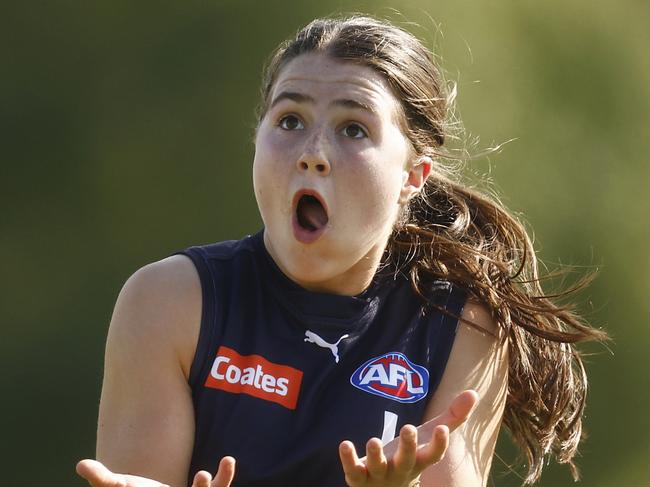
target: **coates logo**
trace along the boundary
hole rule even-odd
[[[289,409],[295,410],[299,394],[303,372],[290,366],[275,364],[258,355],[251,355],[243,356],[234,350],[224,346],[220,346],[209,375],[204,386],[237,394],[244,393],[265,400],[277,403]]]
[[[364,391],[403,403],[414,403],[425,397],[428,391],[429,374],[426,368],[412,363],[406,356],[398,352],[390,352],[381,356],[371,359],[358,368],[353,374],[350,379],[351,384]]]

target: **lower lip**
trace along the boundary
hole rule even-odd
[[[314,242],[320,238],[327,228],[327,225],[324,226],[317,230],[313,231],[308,230],[304,228],[298,223],[297,216],[294,215],[292,220],[293,232],[295,239],[304,244],[309,244]]]

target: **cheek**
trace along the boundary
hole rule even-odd
[[[347,194],[355,200],[350,202],[350,209],[359,208],[356,212],[357,218],[366,229],[384,227],[393,223],[399,207],[399,198],[403,176],[399,168],[386,169],[380,170],[376,167],[371,166],[364,169],[358,168],[353,170],[347,180]]]
[[[253,184],[255,196],[260,213],[263,219],[266,220],[266,210],[270,209],[273,203],[272,197],[275,192],[275,186],[278,182],[276,177],[273,177],[273,166],[270,159],[261,156],[259,150],[261,149],[256,149],[256,153],[253,164]]]
[[[281,151],[277,143],[265,133],[260,133],[256,139],[255,144],[255,152],[253,164],[253,179],[256,195],[260,195],[272,191],[274,186],[277,185],[284,171],[281,171],[282,162]]]
[[[255,154],[253,170],[255,179],[269,178],[271,181],[262,181],[266,185],[273,181],[277,181],[287,177],[293,166],[296,155],[296,141],[285,137],[280,137],[266,131],[258,135],[255,144]]]
[[[369,163],[359,165],[363,170],[363,174],[357,177],[363,179],[362,184],[365,191],[372,192],[374,200],[381,206],[389,206],[395,204],[398,200],[399,193],[403,182],[403,165],[401,159],[396,157],[392,158],[385,155],[385,151],[373,151],[372,157],[368,157]]]

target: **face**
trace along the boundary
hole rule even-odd
[[[265,227],[265,245],[276,263],[288,277],[308,289],[339,294],[358,294],[369,284],[376,270],[401,206],[422,186],[430,168],[430,160],[413,160],[410,143],[400,130],[399,104],[381,75],[371,68],[333,59],[325,55],[309,53],[295,58],[282,69],[271,92],[269,108],[257,129],[253,170],[255,194]]]

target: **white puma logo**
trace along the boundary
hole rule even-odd
[[[339,363],[338,349],[338,345],[341,341],[349,336],[348,334],[341,336],[337,342],[333,344],[328,343],[319,336],[313,332],[307,330],[305,333],[306,338],[303,340],[306,342],[314,343],[320,347],[330,349],[335,359],[335,363]]]

